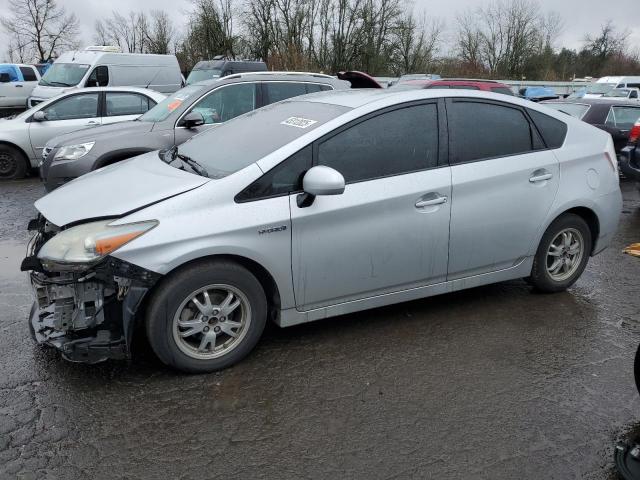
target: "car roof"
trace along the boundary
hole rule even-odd
[[[302,72],[274,72],[265,71],[261,72],[248,72],[236,73],[216,79],[210,79],[192,83],[190,86],[198,86],[211,88],[222,84],[251,81],[291,81],[310,82],[330,84],[336,86],[342,86],[345,88],[349,88],[349,82],[343,81],[331,76],[325,74]]]

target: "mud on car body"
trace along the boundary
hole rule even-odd
[[[88,258],[85,264],[70,265],[38,257],[47,242],[65,231],[47,221],[40,215],[29,222],[29,230],[35,232],[28,246],[28,256],[22,261],[21,270],[28,271],[36,300],[30,312],[29,325],[33,337],[39,343],[57,348],[67,360],[79,362],[94,363],[110,359],[123,359],[129,357],[135,316],[146,293],[159,279],[160,275],[116,258],[102,253],[121,245],[135,237],[135,232],[115,232],[107,238],[97,239],[96,245],[86,246],[96,252],[95,258]]]

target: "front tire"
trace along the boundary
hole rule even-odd
[[[540,291],[549,293],[564,291],[576,282],[586,267],[592,248],[592,238],[590,229],[583,218],[574,214],[564,214],[556,219],[548,228],[543,236],[536,253],[529,282]]]
[[[146,317],[146,329],[148,338],[153,350],[162,362],[179,370],[190,373],[202,373],[215,371],[229,367],[242,359],[255,347],[265,327],[267,315],[267,305],[265,293],[260,283],[250,271],[238,264],[226,261],[203,261],[178,272],[166,279],[152,295]]]
[[[0,145],[0,180],[10,180],[21,179],[25,177],[28,169],[27,160],[20,150],[9,145]]]

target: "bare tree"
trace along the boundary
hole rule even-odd
[[[170,54],[172,41],[175,35],[175,29],[169,16],[166,12],[159,10],[152,10],[150,14],[150,23],[146,34],[147,52],[157,54]]]
[[[405,73],[418,72],[427,72],[433,59],[436,50],[443,30],[443,26],[441,22],[437,20],[428,21],[425,14],[420,21],[416,21],[413,13],[408,13],[401,18],[394,29],[395,33],[392,39],[395,49],[394,73],[398,75]]]
[[[477,21],[477,16],[472,13],[467,13],[457,16],[456,19],[458,25],[457,34],[457,52],[460,58],[467,68],[475,72],[482,70],[482,43],[483,39],[481,31]]]
[[[67,14],[65,8],[58,5],[55,0],[14,0],[9,7],[10,14],[8,18],[2,18],[0,21],[5,32],[12,38],[11,45],[12,54],[17,55],[24,60],[31,58],[41,62],[49,61],[63,50],[77,48],[78,44],[79,25],[75,14]]]

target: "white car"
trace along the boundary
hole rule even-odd
[[[448,292],[523,277],[543,292],[564,291],[580,277],[590,257],[606,248],[616,231],[622,203],[612,136],[573,117],[538,104],[502,94],[463,90],[400,90],[364,89],[320,92],[275,103],[237,117],[164,152],[151,152],[89,173],[35,202],[39,217],[29,225],[35,233],[21,268],[29,271],[36,298],[30,317],[31,331],[37,342],[59,349],[70,361],[89,362],[128,357],[136,323],[144,324],[151,347],[164,363],[188,372],[212,371],[232,365],[249,353],[259,340],[268,318],[287,326]]]
[[[30,167],[37,167],[41,160],[45,144],[54,137],[85,128],[135,119],[164,99],[164,94],[151,90],[132,87],[110,87],[102,88],[97,87],[71,91],[42,103],[10,119],[0,120],[0,180],[16,179],[24,177]]]
[[[26,108],[27,98],[29,97],[41,78],[38,70],[34,65],[18,64],[0,64],[0,109],[4,109],[13,110],[17,109],[22,110]]]

